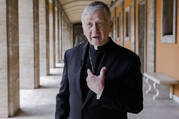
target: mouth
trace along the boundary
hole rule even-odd
[[[99,40],[101,38],[98,36],[93,36],[92,38],[96,40]]]

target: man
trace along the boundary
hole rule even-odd
[[[85,43],[66,51],[64,58],[64,62],[65,64],[61,84],[60,90],[56,98],[56,110],[55,119],[127,119],[127,112],[135,113],[139,113],[143,108],[142,81],[142,77],[140,69],[140,61],[138,56],[134,53],[124,48],[119,46],[112,41],[108,36],[112,29],[112,23],[110,19],[110,13],[109,9],[105,3],[99,2],[93,2],[84,9],[82,16],[82,25],[84,33],[88,40],[88,43]]]

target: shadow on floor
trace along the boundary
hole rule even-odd
[[[51,84],[53,85],[45,85],[47,86],[42,85],[38,88],[40,89],[48,89],[59,88],[59,85],[55,84]]]
[[[30,118],[28,117],[34,117],[32,118],[38,117],[42,118],[42,116],[44,117],[50,115],[54,115],[54,112],[55,108],[51,108],[56,106],[54,105],[50,104],[52,105],[45,104],[43,105],[38,105],[35,107],[24,107],[18,110],[18,111],[13,118],[10,119],[12,119],[15,118],[13,119],[23,117],[28,118],[26,117]]]

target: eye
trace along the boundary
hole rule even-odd
[[[92,27],[92,23],[87,23],[88,28],[89,27]]]
[[[99,26],[103,26],[105,24],[102,22],[97,22],[98,27]]]
[[[97,24],[104,24],[102,22],[98,22]]]

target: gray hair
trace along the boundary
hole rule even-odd
[[[84,21],[84,17],[88,14],[91,14],[98,10],[102,9],[102,11],[103,9],[106,15],[106,17],[109,21],[110,20],[111,14],[108,6],[104,3],[99,1],[96,1],[89,4],[89,5],[85,7],[83,11],[81,17],[81,21],[83,25]]]

